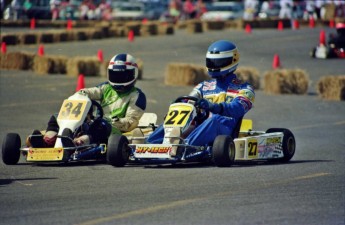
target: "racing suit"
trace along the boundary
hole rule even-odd
[[[104,82],[98,86],[79,90],[80,94],[86,94],[91,99],[99,102],[103,110],[104,115],[102,119],[95,120],[91,125],[84,123],[78,132],[78,136],[88,134],[92,143],[100,142],[106,142],[111,133],[118,134],[122,134],[122,132],[127,132],[132,130],[137,127],[138,123],[146,108],[146,96],[139,88],[133,87],[128,91],[120,93],[114,90],[108,82]],[[47,131],[53,131],[58,132],[59,128],[57,123],[56,116],[52,116],[49,121]]]
[[[242,118],[252,107],[255,97],[254,90],[250,84],[241,82],[235,74],[228,74],[227,76],[202,82],[197,85],[189,95],[209,100],[210,102],[219,104],[220,112],[217,114],[213,114],[207,119],[199,125],[187,136],[185,140],[189,145],[202,146],[212,144],[215,138],[219,135],[231,135],[237,124]],[[149,137],[147,142],[152,143],[162,143],[164,134],[164,130],[163,126],[159,126]]]
[[[140,119],[143,114],[146,107],[146,97],[144,93],[138,88],[132,87],[129,91],[122,93],[115,91],[109,83],[105,82],[95,87],[83,89],[79,91],[87,94],[90,99],[94,100],[99,101],[104,113],[103,117],[105,121],[111,125],[111,132],[119,134],[133,130],[138,124]]]

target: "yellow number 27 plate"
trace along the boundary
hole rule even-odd
[[[60,161],[63,159],[63,155],[64,153],[63,148],[30,148],[27,155],[27,161]]]

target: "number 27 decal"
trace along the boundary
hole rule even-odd
[[[258,156],[258,143],[256,139],[249,139],[248,142],[248,158],[257,158]]]

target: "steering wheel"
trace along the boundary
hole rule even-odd
[[[92,103],[89,113],[90,114],[95,117],[94,118],[95,120],[100,119],[102,119],[104,115],[103,109],[101,105],[96,101],[95,100],[91,100]],[[93,107],[96,107],[96,109],[95,111]],[[95,114],[93,113],[96,112]]]
[[[197,110],[197,117],[194,119],[196,120],[198,124],[200,124],[209,117],[210,112],[209,110],[201,109],[198,104],[199,98],[198,98],[194,96],[180,96],[173,102],[176,103],[181,102],[193,104]],[[189,100],[193,101],[193,103],[189,101]]]

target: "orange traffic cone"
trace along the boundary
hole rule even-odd
[[[293,20],[293,29],[299,29],[299,21],[297,20]]]
[[[133,30],[130,30],[128,33],[128,41],[133,42],[134,40],[134,34]]]
[[[142,19],[142,24],[147,24],[148,20],[149,19],[146,18]]]
[[[280,21],[279,20],[277,29],[281,31],[282,30],[284,29],[283,23],[284,22]]]
[[[334,28],[335,27],[335,23],[334,19],[331,19],[329,22],[329,26],[330,28]]]
[[[310,28],[314,28],[315,26],[315,21],[313,17],[310,17],[309,20],[309,26]]]
[[[38,49],[38,56],[43,56],[44,54],[44,46],[42,45],[40,45]]]
[[[36,25],[35,17],[34,19],[33,17],[30,21],[30,29],[35,29]]]
[[[252,30],[250,24],[246,24],[245,28],[245,32],[249,34],[253,31]]]
[[[83,74],[79,74],[77,83],[76,92],[80,90],[85,88],[84,74],[83,76]]]
[[[103,63],[102,62],[104,61],[103,52],[101,49],[99,50],[98,51],[97,55],[99,62]]]
[[[272,67],[273,69],[277,69],[281,67],[280,60],[280,58],[278,54],[275,54],[273,60]]]
[[[321,45],[325,46],[326,44],[326,35],[324,30],[321,30],[319,36],[319,43],[320,47]]]
[[[1,52],[2,54],[6,54],[7,50],[6,44],[7,43],[3,42],[1,44]]]
[[[66,27],[67,30],[72,30],[73,26],[72,21],[71,19],[68,19]]]

